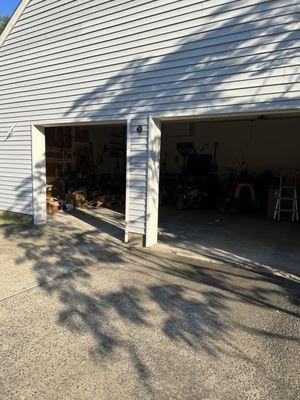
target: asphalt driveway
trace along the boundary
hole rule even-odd
[[[223,399],[295,400],[299,394],[300,342],[299,285],[297,281],[273,275],[268,272],[247,269],[237,266],[190,259],[157,252],[125,248],[114,234],[99,235],[93,227],[82,226],[77,230],[69,224],[69,229],[56,223],[43,228],[2,227],[0,237],[0,268],[1,272],[0,295],[0,399],[106,399],[191,399]]]

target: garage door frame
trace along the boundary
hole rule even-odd
[[[45,129],[49,127],[74,126],[97,126],[122,124],[127,126],[127,137],[129,130],[128,132],[129,119],[119,119],[115,120],[106,120],[88,121],[84,120],[62,121],[63,120],[35,122],[31,124],[32,166],[32,188],[33,210],[34,225],[43,225],[47,223],[46,196],[46,154]],[[126,199],[125,222],[125,241],[128,236],[128,229],[126,221],[128,220],[128,198],[129,200],[128,170],[126,173]],[[128,162],[128,144],[127,147],[127,156],[126,165]]]
[[[294,114],[299,115],[300,110],[295,109],[291,110],[259,111],[252,112],[230,113],[199,115],[191,114],[187,112],[187,114],[174,112],[161,113],[149,116],[148,158],[147,192],[146,230],[146,238],[145,243],[147,248],[158,243],[158,238],[159,199],[159,187],[160,167],[159,163],[161,151],[161,124],[165,121],[178,121],[182,120],[187,121],[223,120],[238,118],[252,118],[262,116],[278,116],[278,118],[290,115],[292,118]]]

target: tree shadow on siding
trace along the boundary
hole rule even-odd
[[[280,8],[280,2],[262,2],[249,6],[240,6],[232,18],[227,18],[233,6],[231,2],[224,5],[212,7],[210,12],[214,14],[214,22],[207,23],[196,29],[186,28],[180,31],[180,25],[173,25],[177,30],[178,39],[172,42],[173,47],[168,47],[168,34],[157,39],[161,41],[161,46],[139,46],[139,41],[135,43],[135,54],[128,63],[122,61],[122,51],[113,54],[114,40],[110,44],[111,59],[106,64],[118,63],[119,72],[102,74],[99,66],[99,82],[96,88],[77,99],[66,113],[65,117],[88,118],[94,119],[103,118],[138,117],[147,118],[148,114],[158,116],[160,112],[173,112],[179,116],[191,114],[195,115],[224,114],[243,112],[264,113],[275,109],[282,110],[298,107],[296,102],[298,77],[294,65],[299,54],[298,43],[300,36],[298,15],[292,5]],[[157,157],[153,151],[137,150],[138,144],[128,161],[131,166],[147,164],[148,174],[157,177],[158,171],[148,163],[148,154],[152,158]],[[134,193],[146,202],[144,188],[134,185]],[[132,223],[143,224],[144,216],[130,217]],[[149,193],[155,203],[156,191]],[[202,5],[205,11],[209,6],[208,1]],[[152,143],[150,147],[155,148],[158,143]],[[142,50],[151,55],[145,57]],[[203,22],[199,17],[199,26]],[[131,42],[125,47],[130,48]]]
[[[184,261],[184,266],[174,258],[126,248],[108,239],[101,240],[98,228],[80,233],[64,223],[51,227],[33,227],[27,230],[14,227],[4,227],[6,238],[16,240],[23,254],[15,260],[20,269],[27,260],[31,262],[36,281],[47,296],[58,298],[63,308],[57,315],[57,323],[75,333],[92,335],[94,346],[88,350],[96,363],[113,362],[114,355],[119,351],[125,352],[143,385],[151,392],[151,379],[153,371],[148,365],[139,342],[123,335],[122,328],[125,324],[137,331],[156,330],[161,340],[167,339],[181,346],[188,346],[217,358],[223,353],[235,360],[242,359],[252,362],[234,343],[233,337],[236,330],[247,332],[251,331],[253,335],[289,340],[295,343],[299,339],[278,334],[273,328],[264,331],[247,326],[245,321],[238,324],[232,319],[231,310],[235,304],[246,304],[260,310],[279,311],[291,317],[299,318],[299,314],[287,306],[280,306],[271,300],[272,296],[284,297],[286,293],[282,285],[269,276],[260,273],[248,274],[239,266],[233,264],[232,269],[209,268],[199,262]],[[247,71],[252,78],[265,78],[263,71],[281,64],[281,59],[292,53],[282,42],[274,42],[273,52],[277,52],[278,58],[273,59],[271,53],[261,53],[249,56],[248,42],[253,40],[249,29],[249,37],[240,42],[233,42],[224,49],[215,46],[207,53],[208,46],[214,31],[203,34],[200,30],[194,35],[202,38],[191,42],[184,39],[175,52],[162,57],[160,64],[165,66],[164,73],[151,64],[152,58],[139,59],[128,64],[121,73],[76,101],[65,116],[75,115],[80,118],[97,118],[104,115],[127,115],[138,112],[148,112],[149,108],[143,97],[145,93],[154,93],[155,107],[151,107],[151,111],[161,110],[161,103],[167,109],[176,108],[184,113],[184,107],[190,107],[198,110],[202,107],[210,107],[211,113],[216,105],[219,112],[253,109],[254,94],[246,98],[245,105],[223,105],[215,100],[222,98],[222,84],[230,82],[229,73],[236,76]],[[120,275],[117,288],[101,287],[101,280],[93,283],[95,276],[104,275],[115,271]],[[221,34],[234,32],[233,23],[246,24],[247,15],[241,14],[233,20],[222,23],[220,29]],[[283,101],[288,98],[286,91],[273,95],[259,107],[263,110],[269,109],[270,101]],[[229,51],[236,62],[233,69],[225,62],[220,80],[220,59],[225,59]],[[174,67],[178,54],[190,56],[189,66]],[[285,41],[294,42],[298,35],[282,28]],[[194,85],[195,80],[203,85],[194,92],[187,93],[185,87]],[[265,35],[269,30],[262,21],[250,25],[254,29],[260,26]],[[106,95],[120,90],[113,101],[102,102]],[[86,267],[96,261],[101,262],[93,271]],[[201,49],[208,54],[199,56],[191,54],[199,52],[193,48]],[[153,321],[156,312],[163,318],[161,323]],[[262,69],[251,70],[252,63],[260,63]],[[121,278],[130,278],[131,284],[122,285]],[[210,95],[203,91],[204,85],[210,85]],[[252,6],[247,13],[256,12],[260,7]],[[229,7],[223,6],[216,9],[220,14]],[[261,86],[255,89],[255,95],[261,94]],[[145,277],[143,283],[134,280],[141,276]],[[170,90],[175,90],[174,98],[170,98]],[[256,39],[256,47],[262,39]],[[169,89],[171,82],[174,89]],[[93,112],[91,105],[95,105]]]
[[[163,56],[158,56],[156,50],[148,50],[154,56],[144,57],[142,51],[147,51],[146,44],[138,56],[139,44],[135,42],[136,58],[126,64],[119,61],[120,71],[110,78],[101,77],[101,68],[99,68],[99,84],[94,90],[79,97],[65,115],[83,118],[95,118],[108,116],[129,115],[167,111],[174,111],[183,116],[187,110],[195,110],[194,114],[203,114],[226,113],[244,111],[266,111],[274,109],[286,109],[296,107],[295,97],[291,95],[297,82],[295,71],[289,70],[288,66],[298,54],[297,46],[300,36],[298,24],[298,14],[280,9],[277,14],[268,9],[275,7],[272,1],[238,9],[236,16],[226,20],[226,12],[230,11],[231,5],[223,5],[212,8],[216,21],[202,25],[202,29],[196,29],[187,36],[183,36],[185,31],[178,30],[178,39],[171,48],[164,48],[164,38],[159,38],[162,42],[159,54],[167,53]],[[112,52],[111,63],[117,62]],[[283,18],[278,16],[279,12],[286,14]],[[269,26],[271,16],[273,25]],[[112,40],[111,51],[114,44]]]

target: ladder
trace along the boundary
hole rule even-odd
[[[289,176],[280,176],[280,180],[279,189],[274,215],[274,219],[280,221],[282,212],[287,213],[291,213],[292,218],[292,222],[299,221],[298,205],[297,192],[297,174]]]

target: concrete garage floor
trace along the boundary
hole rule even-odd
[[[241,400],[296,400],[300,389],[298,375],[300,364],[300,318],[298,302],[299,282],[284,276],[276,276],[265,270],[249,270],[238,264],[214,263],[195,258],[184,258],[167,252],[130,248],[122,243],[122,215],[103,210],[88,216],[89,211],[75,211],[73,215],[59,214],[51,218],[45,227],[7,225],[0,228],[0,337],[0,399],[77,399],[130,400],[134,399]]]
[[[163,207],[160,212],[159,231],[159,246],[161,250],[170,251],[174,253],[196,257],[206,257],[218,262],[226,262],[233,265],[248,267],[261,267],[270,268],[274,271],[292,274],[300,277],[300,223],[292,223],[288,221],[277,222],[262,216],[243,214],[230,214],[212,210],[190,209],[179,211],[174,208]]]

